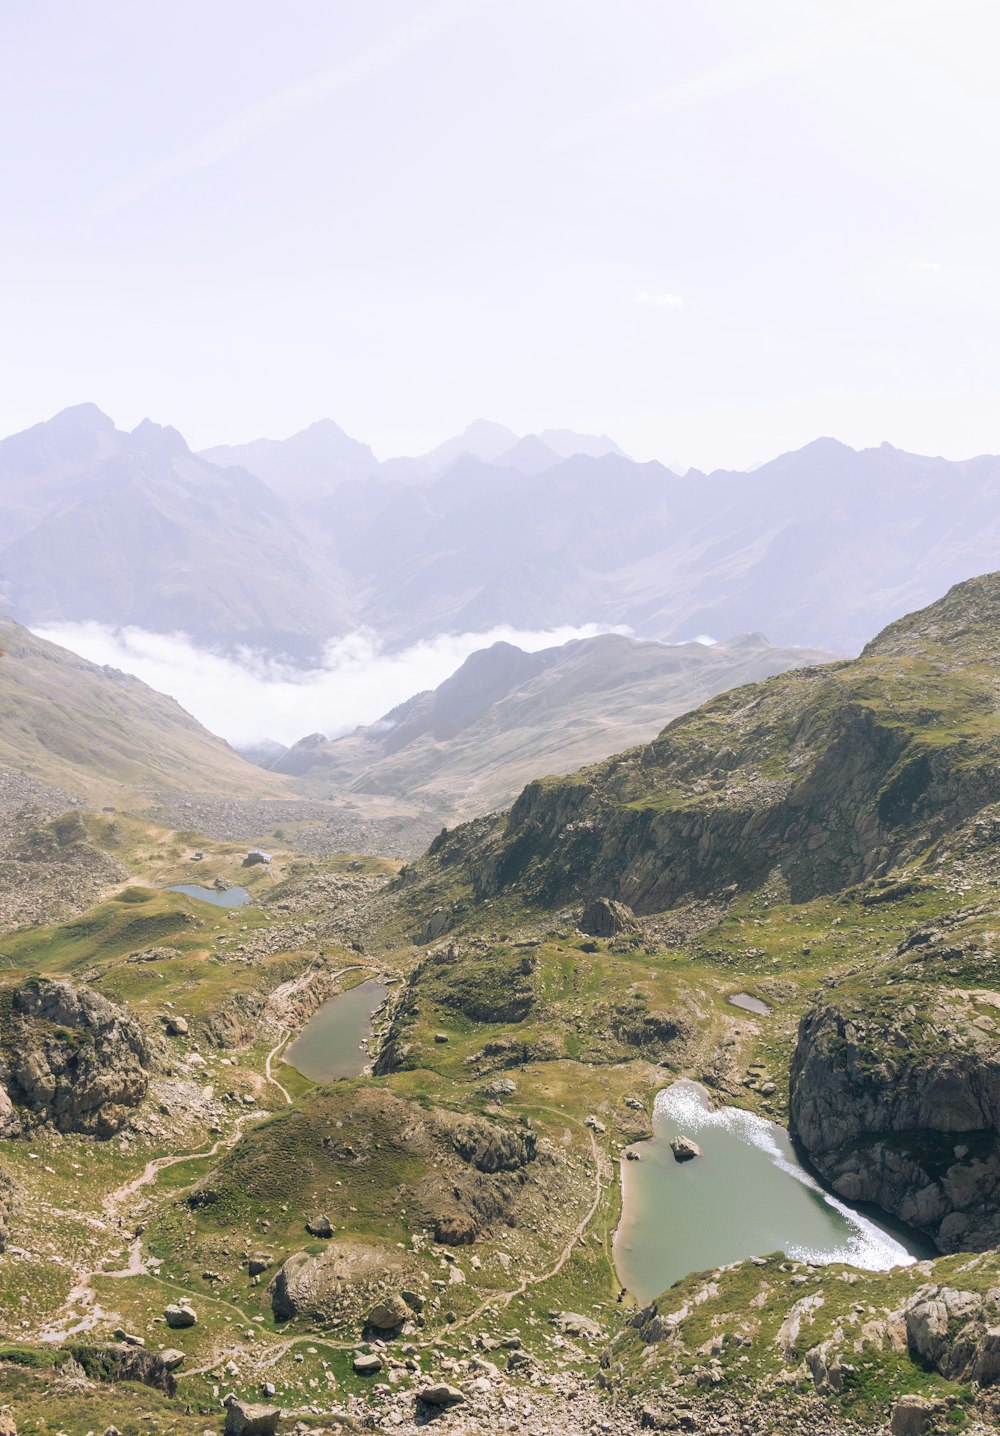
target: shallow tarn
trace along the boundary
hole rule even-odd
[[[362,1044],[372,1031],[372,1016],[385,999],[388,989],[385,983],[369,979],[343,993],[332,996],[324,1002],[283,1054],[283,1060],[313,1081],[324,1082],[338,1078],[359,1076],[367,1065],[368,1055]]]
[[[614,1243],[614,1259],[622,1285],[642,1302],[650,1301],[685,1274],[780,1250],[792,1259],[819,1264],[842,1262],[867,1270],[887,1270],[934,1254],[930,1247],[858,1211],[823,1190],[799,1162],[786,1130],[758,1115],[729,1106],[712,1110],[705,1090],[693,1082],[680,1081],[658,1093],[653,1108],[653,1140],[634,1146],[641,1160],[622,1162],[623,1212]],[[705,1154],[684,1163],[676,1162],[668,1144],[678,1134],[694,1138]]]
[[[760,999],[746,993],[741,992],[727,996],[727,1002],[731,1005],[758,1016],[769,1016],[771,1009]]]
[[[168,891],[180,893],[194,899],[225,908],[232,908],[247,905],[251,900],[251,895],[247,889],[237,885],[222,889],[211,888],[196,884],[180,884],[169,888]]]

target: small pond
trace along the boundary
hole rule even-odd
[[[180,893],[192,898],[224,908],[233,908],[248,904],[252,900],[248,890],[241,886],[234,886],[224,889],[217,889],[195,884],[180,884],[169,888],[168,891]]]
[[[729,995],[727,1000],[731,1005],[758,1016],[769,1016],[771,1009],[762,1000],[743,992]]]
[[[372,1015],[385,999],[388,989],[387,984],[367,979],[353,988],[326,1000],[284,1052],[283,1060],[312,1080],[320,1082],[360,1075],[369,1060],[362,1043],[372,1032]]]
[[[614,1258],[622,1285],[645,1303],[689,1273],[780,1250],[796,1261],[819,1263],[842,1262],[870,1270],[887,1270],[934,1254],[919,1239],[880,1220],[875,1221],[824,1191],[800,1164],[786,1130],[754,1114],[730,1106],[712,1110],[703,1088],[683,1080],[656,1094],[652,1140],[634,1147],[641,1160],[622,1162],[623,1215],[614,1243]],[[676,1163],[668,1143],[677,1135],[689,1136],[702,1147],[704,1156]]]

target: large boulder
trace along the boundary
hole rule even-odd
[[[367,1326],[381,1332],[396,1331],[411,1315],[409,1307],[401,1295],[396,1292],[390,1292],[372,1307],[367,1316]]]
[[[49,1121],[60,1131],[81,1133],[105,1139],[119,1132],[146,1094],[152,1057],[151,1045],[139,1022],[126,1010],[88,988],[65,981],[31,978],[10,993],[10,1022],[4,1026],[0,1040],[0,1081],[9,1101],[0,1105],[0,1133],[14,1135],[37,1123]]]
[[[321,1325],[338,1325],[364,1321],[375,1308],[393,1297],[405,1283],[405,1271],[394,1263],[385,1249],[360,1242],[337,1240],[316,1255],[302,1250],[287,1258],[273,1278],[268,1289],[273,1314],[279,1322],[303,1316]]]
[[[224,1426],[224,1436],[275,1436],[282,1412],[278,1407],[247,1402],[230,1395],[226,1400],[226,1418]]]
[[[923,1436],[945,1408],[944,1403],[915,1395],[909,1394],[901,1397],[894,1403],[889,1426],[890,1436]]]
[[[640,925],[633,911],[627,904],[605,897],[591,899],[585,906],[580,923],[581,930],[593,937],[611,938],[622,933],[637,933],[640,929]]]
[[[435,1383],[422,1388],[418,1393],[418,1400],[433,1408],[446,1408],[466,1403],[467,1398],[462,1391],[446,1383]]]
[[[703,1152],[700,1146],[692,1139],[684,1135],[679,1135],[671,1140],[670,1145],[675,1161],[681,1163],[703,1156]]]

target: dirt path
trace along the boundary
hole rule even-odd
[[[47,1344],[59,1344],[68,1338],[92,1329],[98,1322],[114,1316],[98,1304],[92,1280],[98,1276],[121,1278],[151,1274],[142,1255],[142,1238],[138,1235],[129,1246],[129,1259],[125,1269],[110,1271],[105,1268],[106,1256],[96,1265],[79,1264],[74,1271],[74,1282],[58,1314],[39,1332],[38,1341]],[[123,1223],[123,1208],[134,1214],[135,1199],[143,1188],[154,1182],[163,1171],[191,1160],[213,1157],[223,1150],[235,1146],[248,1122],[261,1120],[267,1114],[258,1110],[242,1114],[235,1122],[231,1133],[218,1139],[208,1147],[150,1160],[140,1174],[107,1194],[102,1201],[102,1210],[115,1235]]]
[[[293,1105],[293,1099],[285,1087],[273,1076],[271,1064],[273,1059],[275,1059],[292,1034],[286,1029],[282,1027],[278,1043],[268,1052],[265,1062],[265,1077],[267,1082],[278,1088],[288,1105]]]
[[[107,1256],[96,1264],[79,1264],[73,1271],[73,1283],[59,1311],[41,1331],[38,1339],[45,1344],[58,1344],[70,1337],[92,1329],[101,1321],[114,1317],[99,1305],[93,1285],[94,1277],[106,1276],[118,1279],[144,1275],[163,1280],[150,1271],[143,1257],[141,1235],[130,1244],[128,1264],[121,1270],[111,1271],[106,1268]],[[259,1121],[267,1114],[258,1109],[243,1114],[236,1120],[231,1131],[207,1146],[149,1160],[140,1174],[105,1195],[100,1204],[104,1219],[114,1235],[123,1226],[126,1215],[133,1216],[141,1192],[156,1181],[163,1172],[193,1160],[211,1158],[237,1144],[247,1124]],[[289,1106],[293,1104],[293,1097],[273,1074],[272,1063],[292,1035],[291,1029],[282,1025],[278,1041],[266,1055],[264,1076],[267,1082],[278,1089]],[[317,974],[308,973],[275,990],[281,999],[286,999],[309,985]],[[334,981],[351,971],[366,969],[367,964],[352,964],[330,975]],[[97,1219],[81,1214],[74,1214],[81,1220],[100,1225]],[[239,1308],[233,1307],[243,1321],[247,1319]]]

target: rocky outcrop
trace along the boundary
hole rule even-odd
[[[481,1173],[492,1173],[518,1171],[537,1157],[537,1139],[535,1133],[527,1129],[504,1128],[482,1120],[469,1119],[459,1123],[452,1132],[452,1141],[459,1156]]]
[[[81,1133],[105,1139],[120,1131],[146,1094],[152,1057],[151,1043],[133,1015],[88,988],[65,981],[32,978],[5,995],[9,1017],[0,1040],[0,1081],[11,1103],[3,1129],[10,1136],[39,1123],[50,1122],[60,1131]]]
[[[176,1395],[176,1381],[163,1355],[127,1344],[112,1345],[70,1344],[62,1348],[90,1380],[104,1383],[133,1382],[151,1387],[170,1397]]]
[[[624,933],[637,933],[640,926],[631,908],[625,904],[606,897],[592,899],[586,905],[581,916],[580,927],[583,932],[595,937],[608,938]]]
[[[694,1159],[703,1156],[703,1149],[692,1139],[683,1135],[679,1135],[671,1140],[670,1146],[675,1162],[683,1163]]]
[[[993,1023],[982,1026],[967,993],[928,992],[897,983],[881,1001],[869,994],[822,1001],[802,1017],[790,1075],[790,1125],[815,1167],[844,1199],[874,1203],[931,1237],[942,1251],[983,1250],[1000,1244],[1000,1049]]]
[[[901,1320],[904,1326],[906,1344],[910,1354],[948,1378],[959,1381],[975,1381],[986,1387],[1000,1381],[1000,1288],[984,1293],[931,1285],[920,1289],[889,1321]]]

